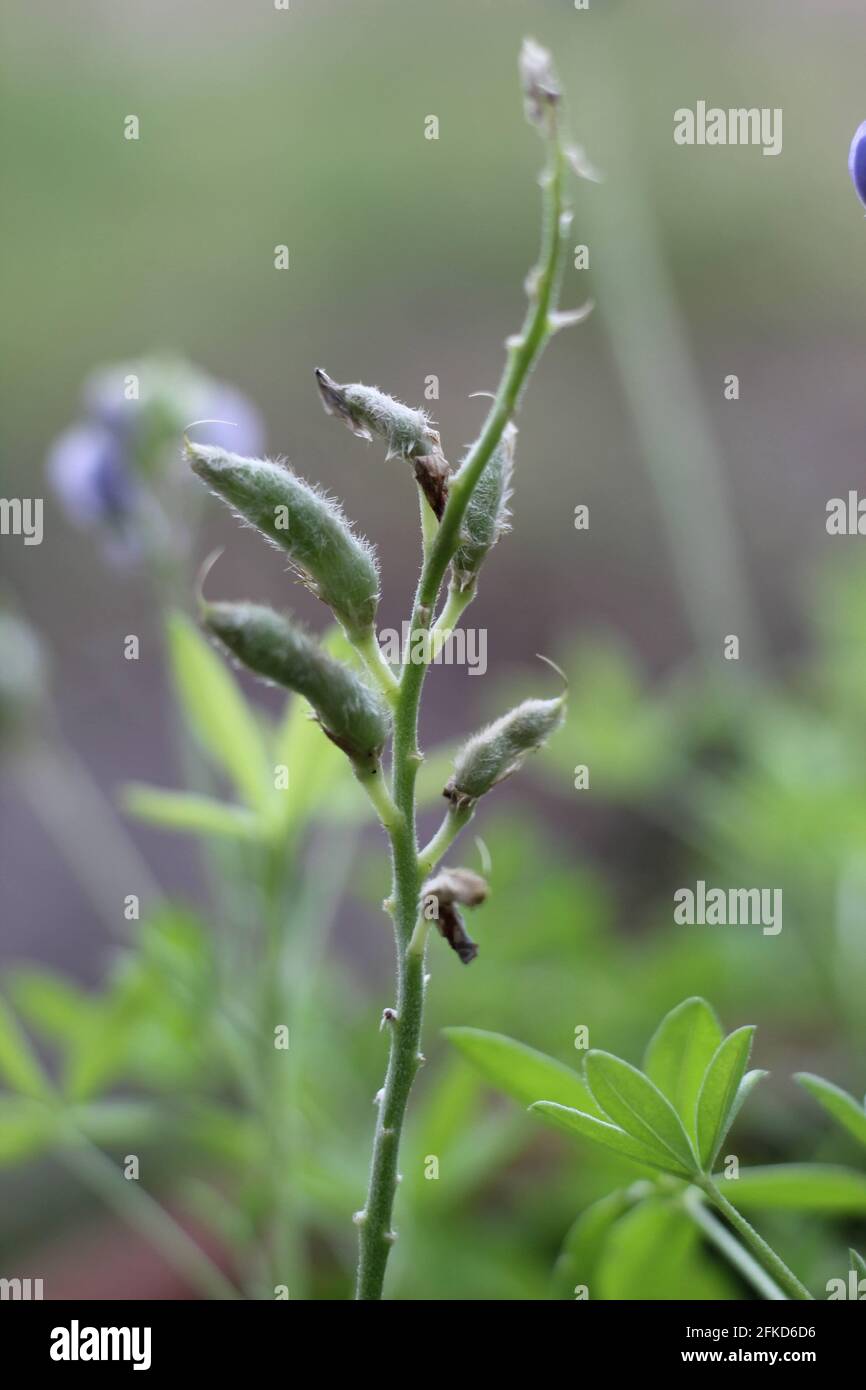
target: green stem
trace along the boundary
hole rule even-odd
[[[435,660],[445,643],[450,637],[459,622],[462,615],[475,596],[475,587],[474,583],[462,591],[453,587],[449,588],[446,604],[431,631],[431,660]]]
[[[394,706],[399,686],[399,682],[383,653],[374,633],[370,633],[366,638],[353,640],[353,645],[362,658],[368,671],[389,703]]]
[[[427,662],[406,663],[394,701],[393,794],[396,817],[388,828],[391,847],[393,875],[392,909],[397,950],[397,1018],[390,1023],[391,1037],[388,1067],[380,1099],[366,1205],[357,1215],[360,1248],[356,1292],[359,1300],[381,1299],[388,1256],[395,1237],[392,1224],[400,1140],[410,1089],[422,1061],[419,1054],[424,996],[424,951],[410,948],[417,918],[422,877],[417,848],[415,782],[421,758],[417,743],[418,712]],[[530,303],[521,333],[508,342],[508,356],[500,385],[484,426],[453,484],[438,530],[430,543],[429,527],[425,527],[425,554],[410,625],[410,651],[418,632],[423,651],[445,573],[459,542],[462,522],[471,494],[514,412],[527,377],[551,334],[551,320],[562,266],[565,229],[562,204],[564,158],[554,111],[550,110],[549,153],[544,179],[544,216],[540,262],[533,276]]]
[[[425,847],[420,851],[418,859],[419,870],[422,878],[426,878],[471,819],[474,812],[474,807],[464,808],[456,808],[452,806],[446,814],[438,830]]]
[[[812,1300],[812,1296],[779,1256],[722,1193],[710,1177],[705,1177],[699,1184],[701,1189],[731,1224],[762,1265],[792,1300]]]
[[[785,1295],[754,1258],[721,1222],[716,1219],[707,1209],[702,1196],[696,1188],[688,1188],[683,1199],[683,1208],[706,1237],[726,1258],[733,1267],[750,1283],[761,1296],[771,1301],[785,1301]]]

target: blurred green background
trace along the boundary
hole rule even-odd
[[[583,13],[566,0],[440,0],[439,4],[293,0],[287,14],[265,4],[11,1],[3,19],[3,367],[0,407],[4,496],[47,496],[44,544],[2,540],[5,594],[38,630],[49,654],[59,728],[109,799],[129,780],[182,785],[158,603],[140,571],[106,568],[99,546],[70,526],[42,481],[50,442],[78,413],[81,384],[93,366],[170,348],[245,391],[266,417],[269,448],[333,490],[382,554],[384,627],[402,621],[417,568],[416,505],[408,473],[333,427],[314,395],[313,366],[421,404],[426,376],[439,376],[441,399],[430,403],[450,459],[474,436],[503,361],[502,342],[523,316],[522,280],[536,250],[538,142],[521,114],[515,56],[526,31],[553,48],[569,99],[570,124],[606,181],[576,187],[574,241],[590,246],[590,270],[566,272],[565,305],[596,299],[593,318],[553,342],[520,410],[513,533],[488,563],[469,622],[488,629],[488,677],[443,668],[429,682],[422,735],[428,746],[452,741],[521,690],[548,686],[534,652],[556,655],[573,680],[570,723],[528,780],[508,787],[474,824],[492,854],[494,895],[479,920],[480,957],[470,971],[434,950],[426,1068],[411,1133],[392,1291],[401,1298],[543,1298],[558,1245],[573,1216],[613,1185],[609,1161],[552,1137],[485,1090],[436,1036],[446,1023],[496,1029],[571,1061],[575,1026],[634,1061],[661,1013],[687,994],[706,993],[728,1024],[758,1023],[757,1063],[773,1072],[764,1097],[742,1119],[744,1161],[858,1160],[789,1081],[792,1070],[817,1070],[861,1095],[866,1084],[864,1037],[866,838],[866,562],[857,539],[827,537],[825,503],[862,482],[866,223],[846,176],[847,143],[866,113],[861,70],[866,16],[855,3],[593,2]],[[298,1179],[310,1292],[344,1296],[385,1047],[375,1025],[389,997],[390,943],[377,910],[387,870],[376,836],[327,819],[297,849],[312,882],[338,836],[348,879],[318,983],[326,1026],[310,1027],[307,1119]],[[44,1156],[8,1167],[3,1269],[38,1264],[71,1296],[180,1290]],[[94,989],[116,951],[76,877],[9,777],[2,799],[3,966],[42,961]],[[695,879],[785,888],[783,934],[672,926],[672,892]],[[225,543],[218,581],[225,593],[293,604],[321,627],[315,604],[289,584],[280,561],[211,506],[189,562]],[[674,146],[673,110],[696,104],[783,108],[784,152]],[[847,1243],[863,1241],[866,1205],[825,1218],[772,1212],[786,1256],[813,1280],[830,1278]],[[214,905],[190,841],[127,825],[157,884],[209,920]],[[150,1173],[184,1212],[185,1148],[152,1135]],[[220,1085],[205,1061],[159,1083],[177,1105]],[[707,1291],[745,1296],[708,1255]],[[140,635],[143,658],[132,667],[121,654],[125,634]],[[443,1154],[441,1181],[424,1182],[422,1157]],[[722,660],[725,634],[741,635],[740,663]],[[591,791],[571,789],[575,764],[590,764]],[[723,399],[725,374],[740,376],[740,400]],[[139,116],[141,140],[123,140],[123,119]],[[274,246],[286,243],[291,269],[274,271]],[[587,533],[571,524],[578,503],[591,508]],[[439,117],[439,140],[424,140],[427,115]],[[141,1082],[119,1067],[119,1094]]]

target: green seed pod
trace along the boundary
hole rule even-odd
[[[388,459],[396,456],[411,460],[414,465],[415,476],[436,516],[441,519],[447,497],[447,484],[450,468],[442,453],[440,437],[425,412],[408,407],[377,389],[358,383],[341,385],[332,380],[323,369],[317,368],[315,374],[321,398],[327,412],[343,420],[353,434],[370,442],[374,436],[385,439]]]
[[[207,629],[244,665],[263,678],[301,695],[310,703],[325,734],[349,756],[360,776],[374,774],[389,732],[388,716],[380,699],[351,669],[331,657],[295,623],[265,606],[248,603],[202,603],[202,620]]]
[[[442,793],[458,808],[468,806],[518,769],[528,753],[541,747],[562,723],[565,705],[564,695],[550,700],[529,699],[472,737],[456,755],[454,773]]]
[[[506,427],[501,440],[482,472],[471,494],[462,525],[460,545],[451,562],[454,585],[460,592],[474,584],[483,560],[502,534],[510,530],[508,504],[511,493],[510,485],[513,471],[516,429],[510,422]],[[460,469],[455,476],[455,483],[460,477]]]
[[[288,555],[294,568],[310,589],[331,608],[352,642],[367,638],[373,633],[379,595],[378,567],[372,547],[354,533],[337,503],[280,463],[242,458],[216,447],[187,443],[187,453],[193,469],[212,490]]]

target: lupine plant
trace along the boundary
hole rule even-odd
[[[264,679],[304,696],[325,736],[344,752],[374,807],[391,844],[392,886],[384,907],[393,920],[396,951],[396,994],[382,1018],[391,1040],[387,1071],[381,1088],[366,1205],[355,1214],[360,1244],[356,1294],[362,1300],[380,1299],[392,1242],[400,1140],[410,1091],[420,1066],[427,935],[431,920],[464,964],[477,954],[464,926],[462,910],[483,902],[488,885],[469,870],[439,868],[444,854],[473,815],[478,801],[548,740],[563,719],[564,696],[526,700],[469,739],[455,757],[453,773],[443,790],[448,810],[429,845],[418,847],[415,780],[423,757],[418,744],[419,706],[427,667],[475,595],[480,568],[506,527],[516,432],[514,418],[525,382],[546,344],[558,329],[581,320],[588,310],[560,313],[558,296],[570,215],[564,186],[569,167],[585,173],[583,155],[568,146],[563,136],[560,86],[547,51],[528,39],[519,57],[526,115],[546,143],[547,159],[543,174],[544,222],[540,259],[527,279],[528,310],[521,330],[508,340],[505,370],[480,434],[457,467],[451,467],[428,415],[364,384],[341,385],[319,368],[316,380],[325,409],[364,441],[382,440],[388,456],[410,464],[420,495],[423,558],[400,675],[385,659],[375,637],[380,575],[373,548],[356,534],[335,502],[282,463],[241,457],[217,447],[186,442],[193,471],[242,518],[280,548],[306,586],[331,609],[360,664],[337,661],[293,619],[257,604],[201,601],[202,624],[235,659]],[[437,604],[450,568],[447,600],[437,618]],[[387,744],[391,747],[390,779],[382,768]]]
[[[654,1175],[608,1195],[580,1216],[566,1238],[557,1269],[557,1283],[572,1285],[578,1297],[592,1297],[593,1275],[607,1240],[615,1240],[617,1223],[640,1224],[645,1246],[647,1230],[677,1248],[679,1260],[687,1259],[691,1223],[764,1298],[809,1300],[814,1296],[740,1210],[760,1201],[763,1171],[741,1169],[722,1148],[742,1105],[768,1072],[748,1067],[755,1029],[746,1025],[724,1036],[716,1014],[705,1000],[694,996],[665,1015],[646,1048],[641,1069],[606,1051],[590,1048],[585,1054],[582,1073],[507,1037],[467,1027],[445,1030],[454,1045],[493,1083],[530,1108],[531,1113],[564,1132],[599,1145]],[[845,1127],[864,1139],[863,1111],[851,1097],[817,1078],[801,1075],[801,1081]],[[844,1184],[846,1170],[828,1171],[823,1178],[831,1187],[835,1176]],[[858,1270],[863,1260],[851,1250],[851,1268]],[[724,1157],[725,1174],[715,1171]],[[726,1218],[723,1225],[709,1208]]]

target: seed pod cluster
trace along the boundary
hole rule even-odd
[[[331,608],[351,641],[363,640],[373,633],[379,597],[378,568],[372,546],[354,533],[337,503],[299,477],[288,466],[265,460],[247,459],[212,446],[187,443],[187,451],[193,470],[230,506],[289,556],[292,565],[310,589]]]
[[[362,776],[375,774],[389,730],[388,716],[380,698],[350,668],[335,660],[295,623],[266,606],[249,603],[202,603],[202,622],[237,660],[261,677],[302,695],[311,705],[325,734],[349,756],[357,772]]]
[[[422,886],[422,901],[426,915],[429,906],[435,908],[434,920],[440,933],[465,965],[469,963],[478,955],[478,946],[468,935],[458,906],[475,907],[486,901],[489,890],[486,882],[479,874],[464,868],[451,869],[444,866]]]
[[[548,700],[528,699],[472,737],[456,755],[453,775],[444,789],[444,794],[458,809],[467,807],[518,769],[522,764],[527,754],[540,748],[562,723],[565,705],[564,696]]]
[[[452,576],[455,587],[462,593],[474,583],[484,559],[500,537],[510,529],[508,503],[510,497],[517,429],[509,422],[504,431],[502,438],[482,472],[470,496],[463,521],[460,544],[451,562]],[[460,479],[462,468],[455,476],[455,482]]]
[[[398,456],[413,461],[416,478],[435,514],[441,519],[447,497],[447,484],[450,468],[442,453],[440,437],[425,412],[411,408],[375,388],[358,383],[343,385],[336,383],[323,369],[317,368],[315,374],[321,398],[327,412],[341,419],[354,435],[369,441],[378,436],[386,442],[387,458]]]

